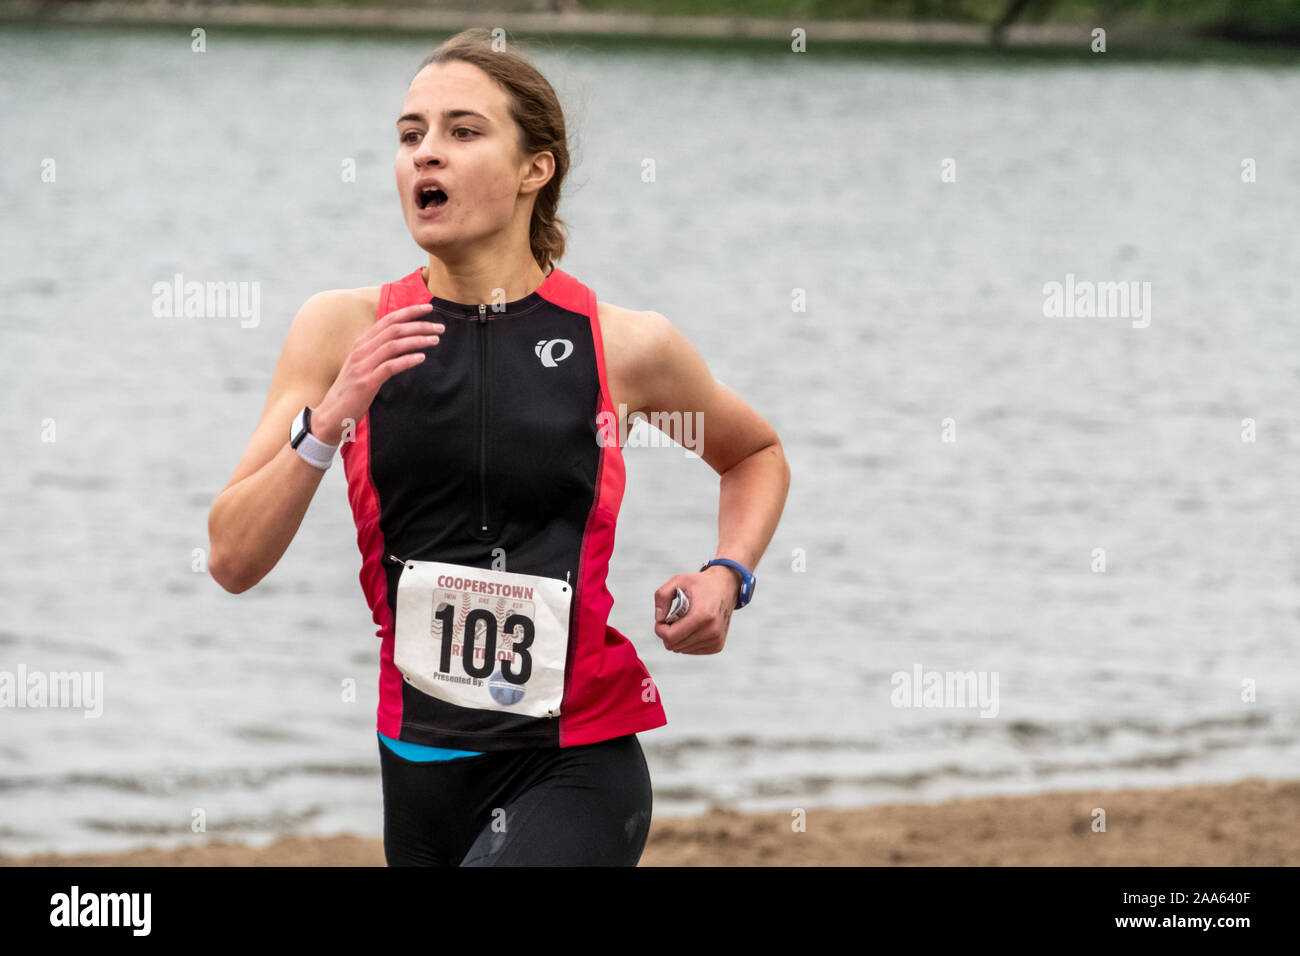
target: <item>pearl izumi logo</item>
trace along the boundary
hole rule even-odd
[[[540,340],[535,347],[535,352],[539,357],[543,366],[548,367],[556,367],[559,362],[570,356],[573,352],[573,345],[571,341],[566,339],[553,339],[549,340]],[[562,347],[563,351],[558,356],[554,353],[557,347]]]

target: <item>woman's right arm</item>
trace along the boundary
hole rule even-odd
[[[305,462],[289,444],[290,425],[304,406],[312,407],[311,432],[326,444],[339,444],[346,420],[360,421],[380,386],[391,376],[420,362],[444,326],[421,320],[430,311],[427,303],[395,310],[358,335],[362,305],[357,292],[337,290],[315,294],[304,304],[291,325],[272,378],[262,416],[230,481],[214,500],[209,517],[209,573],[227,591],[237,594],[254,586],[277,564],[294,536],[325,472]]]

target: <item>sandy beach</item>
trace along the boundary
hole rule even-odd
[[[1054,792],[1024,796],[972,798],[933,804],[887,805],[856,809],[807,809],[803,831],[795,830],[793,812],[748,814],[716,809],[700,817],[655,819],[641,866],[851,866],[855,865],[1052,866],[1275,866],[1300,864],[1300,781],[1273,781],[1253,778],[1231,784],[1172,788]],[[384,866],[382,843],[377,839],[343,835],[319,838],[283,838],[261,849],[223,842],[169,850],[143,848],[121,854],[0,856],[0,864],[50,866]],[[1106,810],[1106,832],[1093,832],[1094,808]]]

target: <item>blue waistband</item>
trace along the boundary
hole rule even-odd
[[[480,752],[426,746],[392,739],[379,732],[379,739],[392,751],[405,759],[415,761],[432,761],[447,760],[476,755]]]

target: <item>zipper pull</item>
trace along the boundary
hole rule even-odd
[[[406,563],[405,561],[395,556],[390,554],[388,555],[388,559],[398,564],[405,565]]]
[[[486,322],[486,305],[482,303],[478,303],[479,314],[479,318],[480,322]]]

